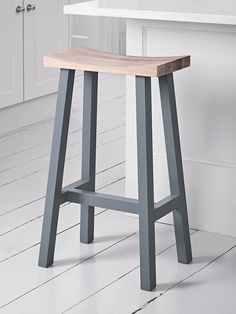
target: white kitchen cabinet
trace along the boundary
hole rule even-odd
[[[63,14],[63,6],[68,3],[68,0],[52,0],[48,1],[44,0],[3,0],[1,4],[0,19],[0,36],[1,40],[0,59],[0,108],[23,102],[41,96],[56,92],[58,83],[58,70],[47,69],[43,67],[43,55],[67,48],[69,44],[68,25],[68,17]],[[16,13],[16,6],[22,7],[24,11]],[[34,5],[35,9],[31,10],[27,10],[28,5]]]
[[[23,14],[20,13],[16,14],[16,6],[23,6],[23,1],[19,0],[1,0],[0,21],[0,38],[1,42],[0,49],[0,108],[16,103],[23,101]]]
[[[34,98],[51,93],[56,92],[58,85],[58,71],[53,69],[43,68],[42,64],[44,55],[53,52],[62,50],[68,48],[68,17],[63,14],[63,6],[68,3],[68,0],[49,0],[51,1],[43,0],[24,0],[26,10],[24,14],[24,75],[24,100],[28,100]],[[35,5],[35,9],[28,11],[27,6],[31,4]]]
[[[43,56],[49,53],[62,50],[70,47],[87,47],[107,51],[118,52],[124,49],[124,36],[125,32],[124,27],[121,27],[121,20],[112,20],[108,18],[80,17],[71,17],[70,22],[68,15],[63,15],[63,7],[65,4],[78,2],[81,0],[2,0],[0,15],[0,36],[1,40],[0,59],[0,108],[2,108],[16,104],[21,104],[52,93],[57,92],[58,82],[58,70],[51,69],[43,67]],[[15,8],[18,6],[22,7],[25,11],[17,13]],[[34,5],[35,9],[31,10],[27,10],[28,5]]]

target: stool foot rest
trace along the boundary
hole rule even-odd
[[[92,206],[112,209],[125,212],[134,214],[138,214],[139,212],[139,205],[137,200],[131,199],[124,197],[109,195],[101,193],[86,191],[84,190],[74,189],[72,190],[67,192],[61,197],[67,201],[82,204],[84,204],[88,206]]]
[[[138,200],[130,198],[111,195],[102,193],[92,192],[86,190],[86,183],[81,183],[80,188],[73,188],[71,189],[65,188],[62,193],[61,200],[61,204],[67,202],[71,202],[91,206],[112,209],[110,210],[115,210],[133,214],[139,214],[141,209]],[[166,215],[180,207],[180,197],[177,195],[172,195],[163,199],[158,202],[154,203],[154,219],[155,221],[160,219]],[[77,186],[77,181],[75,184],[71,184],[71,186]]]

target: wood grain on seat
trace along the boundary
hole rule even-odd
[[[78,70],[122,74],[142,76],[155,77],[161,76],[190,66],[190,56],[159,57],[147,57],[129,56],[106,53],[94,50],[82,48],[76,48],[72,49],[69,49],[65,51],[48,55],[44,57],[44,67],[61,68]]]

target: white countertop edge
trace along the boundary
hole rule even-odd
[[[159,11],[149,11],[120,9],[104,8],[88,7],[76,4],[70,5],[64,5],[64,14],[87,16],[106,17],[111,17],[131,19],[150,20],[170,21],[187,22],[199,23],[214,24],[232,25],[236,25],[236,16],[224,15],[199,14],[193,13],[171,12]]]

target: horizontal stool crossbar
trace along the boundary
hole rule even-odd
[[[117,196],[104,194],[102,193],[93,192],[77,189],[73,189],[62,194],[62,198],[66,201],[77,203],[90,206],[94,206],[103,208],[107,208],[125,212],[129,213],[138,214],[139,212],[139,204],[137,200],[124,197]]]
[[[61,203],[70,202],[81,204],[89,206],[94,206],[103,208],[107,208],[124,212],[135,214],[139,214],[141,209],[140,208],[139,201],[135,199],[124,197],[89,191],[82,189],[85,188],[86,190],[86,182],[82,180],[74,183],[64,188],[62,192]],[[180,204],[179,195],[171,195],[158,202],[154,203],[154,221],[158,220],[174,210],[179,208]]]

